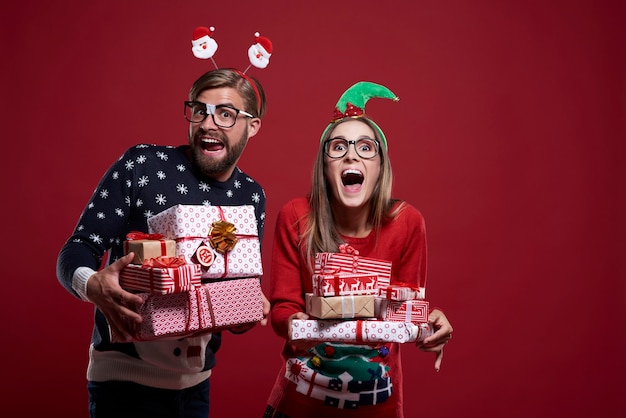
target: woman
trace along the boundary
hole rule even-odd
[[[387,140],[377,124],[365,116],[365,104],[370,97],[397,99],[385,86],[361,81],[346,91],[337,104],[333,120],[324,131],[315,163],[311,192],[308,198],[294,198],[282,208],[277,218],[270,284],[271,322],[275,332],[286,340],[282,353],[284,362],[271,393],[264,417],[304,418],[309,417],[403,417],[402,396],[402,373],[398,343],[367,345],[291,341],[290,336],[291,320],[309,318],[305,311],[305,293],[311,293],[314,256],[319,252],[338,252],[340,244],[348,244],[362,256],[392,261],[391,283],[401,282],[424,288],[426,276],[426,241],[424,221],[420,212],[408,203],[391,198],[392,172],[387,152]],[[419,349],[438,353],[435,368],[439,367],[443,347],[451,337],[452,328],[442,311],[435,309],[429,315],[429,321],[435,330],[434,334],[418,344]],[[301,373],[303,367],[315,368],[312,381],[306,380],[310,374]],[[384,383],[384,391],[370,384],[373,380]],[[361,379],[369,372],[375,379]],[[318,363],[310,363],[315,354]]]

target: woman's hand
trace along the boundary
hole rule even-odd
[[[299,340],[295,340],[297,341],[292,340],[292,332],[291,334],[292,326],[292,322],[294,319],[301,320],[305,320],[309,318],[309,315],[303,312],[298,312],[288,317],[288,323],[289,343],[296,347],[298,349],[303,351],[307,351],[308,349],[313,347],[319,344],[319,341]]]
[[[432,352],[436,352],[435,369],[439,372],[443,356],[443,349],[452,337],[453,328],[445,315],[440,309],[433,309],[429,315],[428,322],[432,325],[435,332],[432,335],[417,343],[418,348],[423,351]]]

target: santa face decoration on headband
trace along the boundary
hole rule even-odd
[[[208,27],[197,27],[192,34],[192,51],[195,57],[202,59],[207,59],[212,58],[218,48],[218,44],[212,37],[215,27],[206,28]]]
[[[207,27],[201,26],[195,28],[192,34],[192,51],[194,56],[201,59],[211,59],[216,69],[219,68],[213,57],[218,47],[217,43],[213,37],[214,27]],[[267,67],[272,54],[273,46],[271,40],[261,35],[256,31],[254,44],[252,44],[248,50],[248,56],[250,64],[242,73],[244,75],[251,66],[262,69]]]
[[[257,31],[255,34],[255,42],[248,50],[248,56],[251,64],[256,67],[262,69],[267,67],[271,56],[273,47],[271,42],[268,38],[261,36]]]

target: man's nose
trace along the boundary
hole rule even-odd
[[[206,118],[204,120],[201,124],[201,127],[205,130],[210,130],[208,129],[216,130],[219,128],[215,123],[213,114],[207,114]]]

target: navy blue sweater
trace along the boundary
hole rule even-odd
[[[57,264],[57,276],[62,285],[75,296],[79,296],[72,287],[73,274],[78,267],[88,267],[97,271],[102,264],[103,258],[108,253],[107,265],[123,256],[123,243],[128,232],[133,231],[148,232],[147,218],[178,204],[231,206],[250,205],[255,206],[260,242],[263,235],[266,203],[264,189],[255,181],[237,167],[227,182],[219,182],[204,176],[196,170],[184,153],[189,146],[174,147],[141,144],[129,148],[109,169],[101,180],[80,217],[75,230],[61,249]],[[111,343],[108,326],[104,316],[96,309],[94,330],[92,338],[93,348],[98,351],[120,351],[141,361],[141,356],[134,343]],[[214,355],[221,343],[221,334],[213,334],[206,347],[202,371],[213,367],[215,363]]]

